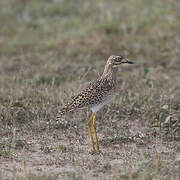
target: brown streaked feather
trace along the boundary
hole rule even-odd
[[[90,107],[97,104],[102,102],[106,96],[110,93],[113,93],[115,90],[115,84],[111,82],[113,81],[111,79],[99,77],[96,81],[92,82],[85,88],[74,97],[73,97],[71,101],[64,106],[59,112],[57,118],[59,118],[68,112],[74,111],[76,109],[80,109],[86,107]]]
[[[132,64],[132,62],[124,59],[122,56],[118,55],[113,55],[108,58],[108,59],[107,63],[106,63],[104,71],[101,77],[100,77],[96,80],[90,83],[86,88],[79,92],[76,96],[72,98],[70,102],[65,105],[59,112],[58,118],[65,114],[67,112],[73,111],[76,109],[78,109],[86,107],[90,107],[92,111],[93,106],[94,107],[104,105],[103,103],[110,102],[111,98],[115,93],[116,89],[116,73],[120,64],[124,63],[128,63]]]

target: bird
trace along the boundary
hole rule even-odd
[[[64,106],[58,113],[56,121],[57,120],[58,122],[60,118],[68,112],[72,112],[83,108],[90,108],[92,112],[92,114],[89,119],[88,122],[88,126],[91,143],[92,148],[92,152],[99,151],[99,145],[98,138],[96,130],[96,122],[95,124],[96,117],[96,113],[105,105],[112,101],[114,97],[117,90],[117,73],[119,69],[120,71],[120,65],[125,64],[133,64],[135,63],[125,58],[121,55],[111,55],[108,59],[104,69],[104,71],[101,76],[100,76],[95,80],[89,83],[88,86],[83,89],[66,104]],[[93,124],[94,135],[96,144],[96,151],[95,148],[93,137],[92,130],[91,128]]]

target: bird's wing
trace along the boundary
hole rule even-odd
[[[67,112],[73,111],[73,110],[85,107],[93,106],[94,105],[100,103],[109,92],[110,89],[112,89],[111,84],[105,79],[103,80],[99,78],[95,81],[90,83],[86,88],[82,89],[76,96],[72,98],[70,102],[65,105],[59,112],[59,114],[60,116],[66,113]]]

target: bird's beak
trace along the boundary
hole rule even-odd
[[[134,64],[134,62],[132,62],[132,61],[127,59],[123,59],[121,62],[122,64],[125,63],[130,64]]]
[[[135,63],[127,59],[124,59],[120,61],[121,62],[115,63],[117,64],[112,67],[114,68],[118,67],[122,64],[126,64],[124,63],[129,64],[133,64]]]

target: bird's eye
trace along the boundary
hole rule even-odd
[[[118,62],[122,60],[123,58],[123,57],[118,55],[114,57],[113,56],[113,60]]]
[[[118,56],[117,59],[117,61],[121,61],[122,60],[122,56]]]

